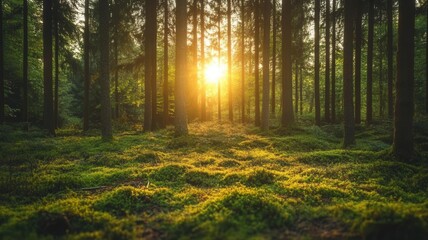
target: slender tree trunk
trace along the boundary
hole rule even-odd
[[[241,30],[241,82],[241,112],[242,116],[241,117],[243,125],[245,122],[245,15],[244,10],[245,12],[244,4],[244,0],[241,0],[241,25],[242,23]]]
[[[201,0],[201,68],[204,72],[205,68],[205,9],[204,0]],[[206,89],[205,74],[201,74],[201,119],[202,121],[206,121]]]
[[[192,22],[193,26],[192,33],[192,57],[193,59],[190,77],[188,82],[189,90],[188,99],[187,99],[189,107],[188,108],[189,120],[193,120],[200,115],[198,115],[199,110],[198,101],[198,86],[199,88],[198,81],[198,14],[197,10],[199,0],[193,0],[192,13],[192,18],[193,18]]]
[[[109,35],[109,23],[110,17],[109,4],[108,0],[99,0],[99,6],[100,16],[99,23],[100,41],[99,39],[100,47],[100,74],[101,96],[101,113],[102,135],[103,140],[112,140],[111,112],[110,91],[109,69],[109,44],[110,40]]]
[[[55,132],[53,107],[53,93],[52,64],[52,17],[53,13],[52,6],[52,0],[44,0],[43,3],[43,54],[44,62],[43,66],[44,82],[44,127],[48,132],[49,135],[54,136]]]
[[[169,62],[168,60],[169,46],[168,42],[169,28],[168,24],[169,20],[169,8],[168,1],[170,0],[164,0],[164,54],[164,74],[163,95],[163,115],[164,127],[165,125],[166,127],[169,122],[169,91],[168,86],[169,76]]]
[[[361,124],[361,53],[363,33],[362,32],[362,3],[363,2],[359,1],[356,7],[357,7],[355,14],[355,123],[357,124]]]
[[[220,66],[221,60],[221,12],[222,0],[218,0],[218,10],[217,8],[218,14],[218,63]],[[217,95],[218,99],[218,120],[220,123],[221,119],[221,81],[219,80],[217,84],[218,84],[218,91]]]
[[[325,41],[326,47],[325,52],[326,50],[325,57],[325,100],[325,121],[330,124],[331,120],[330,114],[331,116],[330,107],[330,30],[331,32],[330,23],[330,0],[326,0],[326,17],[325,15],[326,26]]]
[[[382,118],[384,115],[384,105],[383,86],[383,50],[382,46],[381,39],[379,39],[379,104],[380,102],[379,109],[379,116]]]
[[[297,60],[296,58],[295,69],[295,87],[294,85],[295,91],[295,103],[294,108],[296,116],[297,116],[299,109],[299,63],[298,65]]]
[[[188,133],[187,121],[186,106],[186,96],[187,88],[186,84],[187,70],[187,15],[187,0],[176,0],[176,35],[177,33],[176,42],[176,71],[175,94],[175,135],[178,136],[187,135]]]
[[[152,100],[152,131],[157,129],[158,125],[157,112],[157,30],[158,26],[157,21],[157,9],[159,0],[148,0],[154,2],[153,11],[154,11],[153,16],[151,16],[152,20],[150,21],[151,25],[151,29],[150,32],[153,43],[151,51],[152,51],[150,55],[151,55],[153,60],[152,63],[152,74],[153,74],[151,79],[152,83],[151,85],[152,95],[151,94]]]
[[[366,98],[367,96],[366,102],[367,106],[366,113],[366,124],[369,125],[372,123],[373,119],[373,109],[372,105],[373,87],[373,50],[374,28],[374,0],[369,0],[369,5],[368,28],[368,37],[367,60],[367,91]]]
[[[282,48],[282,116],[281,123],[282,127],[288,126],[294,122],[293,99],[292,84],[292,61],[291,57],[292,53],[292,21],[291,0],[282,0],[282,39],[283,43]]]
[[[425,89],[426,93],[425,101],[426,112],[428,115],[428,7],[427,5],[426,20],[426,40],[426,59],[425,57],[426,63],[425,61],[426,67],[426,91]]]
[[[345,14],[344,37],[344,62],[343,66],[344,78],[344,147],[348,147],[355,143],[355,139],[354,135],[355,129],[354,108],[353,99],[353,31],[353,13],[355,6],[354,0],[344,0],[345,4],[344,8]]]
[[[22,116],[22,121],[26,123],[28,123],[28,0],[23,0],[23,95]]]
[[[231,0],[227,0],[227,19],[228,25],[227,29],[228,33],[227,41],[228,49],[228,91],[229,103],[228,101],[229,109],[229,119],[232,123],[233,121],[233,112],[232,83],[232,54],[231,37],[232,39],[231,32],[231,26],[232,28],[231,21]]]
[[[320,106],[320,25],[320,0],[315,0],[315,54],[315,79],[314,83],[315,105],[315,121],[316,125],[320,125],[321,124],[320,119],[320,111],[321,113]]]
[[[59,15],[59,8],[60,0],[54,0],[54,20],[53,18],[54,24],[54,29],[55,43],[54,47],[55,53],[54,52],[55,68],[55,79],[54,98],[54,127],[57,128],[59,127],[58,121],[59,123],[59,23],[58,19]]]
[[[4,104],[5,106],[5,101],[4,90],[5,92],[4,85],[4,44],[3,23],[3,0],[0,0],[0,124],[3,124],[5,120],[5,111]]]
[[[303,115],[303,68],[304,67],[300,66],[300,115]]]
[[[393,152],[400,160],[407,161],[411,161],[414,153],[413,139],[413,135],[414,93],[414,51],[415,5],[415,0],[399,0],[399,16],[398,39],[397,71],[396,90],[395,116],[394,123],[394,131]]]
[[[84,36],[84,103],[83,124],[83,131],[88,131],[89,129],[89,103],[90,81],[90,69],[89,48],[90,44],[89,39],[89,0],[85,0],[85,15]]]
[[[387,0],[387,9],[388,35],[388,41],[387,45],[388,49],[388,116],[393,119],[393,103],[394,99],[393,92],[393,59],[394,55],[393,50],[393,8],[393,0]]]
[[[277,0],[273,0],[273,35],[272,42],[273,40],[272,53],[272,79],[271,108],[271,112],[272,116],[275,116],[276,108],[276,60],[277,52],[276,54],[277,44],[277,9],[276,5]]]
[[[259,30],[260,32],[260,15],[259,17],[260,11],[260,4],[259,0],[255,0],[255,41],[254,39],[255,47],[255,99],[255,126],[260,126],[261,124],[260,111],[260,98],[259,75],[260,77],[259,70],[259,62],[260,38],[259,40],[260,35]]]
[[[115,118],[118,119],[119,117],[119,108],[120,104],[118,86],[118,81],[119,75],[118,77],[119,72],[118,67],[118,53],[119,55],[118,48],[118,38],[119,38],[118,34],[119,20],[119,16],[118,12],[119,10],[119,6],[116,0],[115,5],[113,11],[113,16],[115,25],[114,30],[114,82],[115,108]]]
[[[270,70],[269,66],[270,58],[269,54],[270,50],[270,22],[271,18],[270,17],[271,11],[270,0],[264,0],[263,13],[263,71],[263,83],[262,116],[262,123],[261,127],[263,131],[269,130],[269,87],[270,89],[269,74]]]
[[[337,20],[336,19],[336,0],[333,0],[333,6],[332,27],[332,58],[331,79],[331,87],[332,91],[331,96],[331,122],[334,123],[336,122],[336,24]]]

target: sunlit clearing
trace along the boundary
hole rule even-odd
[[[225,76],[225,72],[226,68],[224,64],[220,64],[216,62],[212,62],[206,66],[205,69],[205,77],[206,83],[211,84],[216,84],[221,81],[221,79]]]

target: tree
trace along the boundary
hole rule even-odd
[[[175,94],[175,135],[178,136],[187,135],[188,133],[187,123],[186,104],[186,81],[187,73],[186,69],[187,61],[186,63],[187,55],[187,0],[176,0],[176,71]]]
[[[228,94],[229,100],[228,104],[229,108],[229,119],[232,123],[233,119],[233,115],[232,86],[232,47],[231,40],[232,42],[231,29],[232,25],[231,24],[231,0],[227,0],[227,25],[228,23],[227,30],[227,35],[228,35],[227,39],[228,57]]]
[[[119,35],[118,32],[118,28],[120,27],[119,22],[119,8],[120,8],[119,4],[117,0],[115,0],[115,2],[113,6],[112,15],[114,27],[113,35],[113,40],[114,64],[114,96],[115,100],[114,115],[115,119],[119,119],[119,106],[120,104],[118,86],[119,73],[118,62],[118,57],[119,53],[118,48],[119,43],[118,42]]]
[[[336,21],[337,23],[336,14],[336,0],[333,0],[332,13],[333,11],[332,22],[332,51],[331,82],[331,90],[332,88],[331,97],[331,122],[334,123],[336,122]]]
[[[156,51],[157,19],[157,14],[156,10],[157,6],[157,0],[146,0],[146,17],[145,40],[146,38],[145,47],[145,52],[146,56],[145,61],[145,100],[144,123],[144,131],[150,131],[154,130],[154,122],[153,120],[155,116],[153,108],[157,105],[153,103],[154,97],[153,99],[154,90],[152,89],[156,87],[154,84],[156,80]]]
[[[28,0],[23,0],[23,92],[22,113],[22,121],[27,123],[28,121]]]
[[[414,99],[413,95],[414,91],[414,50],[415,18],[415,0],[399,0],[399,12],[398,35],[397,69],[396,90],[395,114],[394,123],[394,129],[393,152],[396,157],[404,161],[408,161],[412,159],[413,155],[413,125],[414,103]]]
[[[54,136],[55,132],[53,107],[53,93],[52,64],[52,14],[52,0],[44,0],[43,3],[43,63],[44,91],[44,115],[43,113],[44,121],[44,127],[48,132],[49,135]]]
[[[220,64],[221,60],[221,12],[222,0],[218,0],[217,7],[218,7],[217,11],[218,15],[218,64]],[[221,84],[219,80],[218,82],[218,93],[217,91],[218,99],[218,121],[221,121]]]
[[[205,9],[204,0],[201,0],[201,69],[205,70]],[[205,74],[202,74],[201,85],[201,120],[204,121],[206,120],[206,91]]]
[[[165,127],[168,123],[169,119],[169,93],[168,84],[169,78],[168,74],[169,70],[169,60],[168,62],[169,45],[168,41],[169,29],[168,25],[169,21],[169,6],[168,1],[170,0],[164,0],[164,60],[164,72],[163,93],[163,117],[164,125]]]
[[[387,16],[388,28],[387,47],[388,51],[387,55],[388,59],[388,109],[388,115],[391,119],[393,116],[393,97],[394,99],[393,92],[393,54],[394,56],[393,42],[393,0],[387,0]]]
[[[282,41],[283,39],[282,48],[282,108],[282,112],[281,125],[284,127],[288,126],[294,122],[293,100],[292,83],[292,60],[291,56],[292,50],[292,21],[291,0],[282,0]]]
[[[315,105],[315,121],[316,125],[320,125],[320,88],[320,35],[320,0],[315,0],[315,40],[314,38],[315,44],[315,76],[314,85]]]
[[[355,0],[344,0],[345,21],[344,26],[344,62],[343,66],[344,84],[344,147],[348,147],[355,143],[354,131],[355,131],[354,109],[353,100],[353,31],[353,12],[355,8]]]
[[[260,126],[261,122],[260,113],[260,96],[259,75],[260,77],[259,68],[259,62],[260,56],[259,58],[260,42],[260,11],[259,6],[260,8],[260,4],[259,0],[255,0],[254,10],[255,26],[254,25],[255,30],[254,34],[255,54],[255,66],[254,64],[255,70],[255,126]]]
[[[371,124],[373,120],[372,94],[373,90],[373,50],[374,28],[374,0],[369,0],[368,26],[368,36],[367,59],[367,85],[366,102],[367,106],[366,113],[366,124]]]
[[[54,35],[55,39],[54,48],[54,54],[55,72],[54,77],[55,75],[54,94],[54,127],[57,128],[59,127],[59,28],[60,0],[53,0],[53,14],[54,12],[53,19]]]
[[[427,115],[428,113],[428,5],[427,3],[426,10],[426,33],[427,31],[426,38],[426,56],[425,60],[426,74],[426,87],[425,105]]]
[[[85,0],[84,27],[84,99],[83,122],[83,131],[85,131],[89,130],[89,108],[90,78],[90,64],[89,53],[90,49],[89,48],[90,44],[89,33],[90,35],[89,28],[89,0]]]
[[[272,116],[275,116],[276,106],[276,63],[277,63],[276,59],[277,53],[276,54],[277,48],[277,0],[273,0],[273,24],[272,22],[273,27],[272,48],[272,83],[271,96],[271,112]]]
[[[245,25],[244,20],[245,22],[245,17],[244,10],[245,12],[244,5],[244,0],[241,0],[241,113],[241,117],[242,123],[245,123]]]
[[[270,70],[269,65],[270,59],[269,55],[270,47],[270,8],[271,8],[270,4],[270,0],[264,0],[263,9],[263,67],[263,84],[262,107],[262,119],[261,126],[262,130],[267,131],[269,128],[269,87],[270,89],[269,74]]]
[[[4,85],[4,44],[3,23],[3,0],[0,0],[0,124],[3,124],[5,119],[5,109],[4,107],[5,103],[5,99],[4,90],[5,92]]]
[[[103,140],[107,141],[112,139],[111,112],[110,92],[109,67],[109,27],[109,21],[110,17],[109,4],[108,0],[99,0],[99,9],[100,13],[99,16],[100,48],[100,74],[101,96],[101,113],[102,135]]]
[[[356,7],[355,18],[355,123],[357,124],[361,124],[361,53],[363,33],[362,32],[362,1],[358,1],[358,3]]]
[[[192,60],[193,67],[191,70],[192,77],[189,78],[189,89],[190,93],[188,95],[188,101],[189,109],[188,107],[189,114],[189,118],[192,120],[198,116],[198,78],[198,31],[197,33],[198,25],[198,4],[199,0],[193,0],[192,13],[192,21],[193,25],[192,34],[192,55],[193,53]]]
[[[328,124],[331,120],[330,113],[330,30],[331,32],[330,25],[330,0],[326,0],[326,13],[325,20],[326,24],[325,43],[326,47],[325,48],[325,100],[325,109],[324,107],[325,113],[325,120]]]

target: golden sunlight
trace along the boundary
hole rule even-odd
[[[204,72],[205,76],[205,80],[207,84],[218,84],[225,75],[226,70],[226,66],[224,64],[220,64],[216,62],[213,61],[206,66]]]

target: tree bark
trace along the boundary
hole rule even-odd
[[[269,104],[269,92],[270,86],[269,77],[270,67],[269,69],[270,55],[270,22],[271,18],[270,17],[271,11],[270,0],[264,0],[263,13],[263,71],[263,83],[262,116],[262,121],[261,130],[265,131],[269,130],[269,111],[270,113]]]
[[[358,1],[356,8],[357,7],[355,14],[355,123],[357,124],[361,124],[361,53],[363,33],[362,32],[362,1]]]
[[[170,0],[164,0],[164,54],[164,73],[163,94],[163,125],[166,126],[169,122],[169,91],[168,86],[169,76],[169,60],[168,62],[169,45],[168,41],[169,29],[168,22],[169,24],[169,8],[168,1]]]
[[[186,107],[186,96],[187,88],[186,84],[187,70],[187,15],[187,0],[176,0],[176,71],[175,94],[175,136],[181,136],[188,134],[187,120]]]
[[[109,67],[109,45],[110,41],[109,34],[109,21],[110,17],[109,4],[108,0],[99,0],[99,12],[100,10],[99,18],[100,16],[99,23],[100,37],[99,41],[100,45],[100,74],[101,96],[101,113],[102,135],[103,140],[108,141],[112,139],[111,112],[110,92]]]
[[[241,0],[241,25],[242,23],[241,30],[241,119],[243,124],[244,124],[246,120],[245,119],[245,21],[245,15],[244,0]]]
[[[277,48],[277,8],[276,4],[277,0],[273,0],[273,35],[272,42],[273,40],[272,47],[272,79],[271,108],[271,112],[272,116],[275,116],[276,110],[276,63],[277,63],[276,59],[277,53],[276,54]]]
[[[233,121],[233,112],[232,83],[232,54],[231,37],[232,39],[231,32],[231,26],[232,28],[231,21],[231,0],[227,0],[227,21],[228,25],[227,29],[228,35],[227,39],[228,51],[228,96],[229,100],[228,104],[229,108],[229,119],[232,123]]]
[[[337,23],[336,14],[336,0],[333,0],[333,6],[332,33],[332,56],[331,77],[331,91],[332,89],[331,96],[331,122],[334,123],[336,122],[336,21]]]
[[[5,92],[4,85],[5,87],[4,80],[4,44],[3,23],[3,0],[0,0],[0,124],[3,124],[5,120],[5,109],[4,107],[5,103],[5,99],[4,90]]]
[[[394,58],[393,48],[393,0],[387,0],[387,9],[388,35],[387,43],[388,53],[388,85],[388,115],[391,119],[392,118],[394,113],[393,104],[394,99],[393,92],[393,56]]]
[[[399,15],[398,38],[397,68],[396,91],[395,113],[394,126],[394,131],[393,152],[396,157],[403,161],[411,161],[414,153],[413,139],[413,135],[414,93],[414,50],[415,16],[415,0],[399,0]]]
[[[300,114],[302,117],[303,113],[303,68],[304,67],[300,66],[300,91],[299,89],[300,93]]]
[[[119,16],[118,10],[119,12],[119,6],[116,0],[113,11],[114,27],[114,42],[113,40],[114,46],[114,85],[115,105],[115,118],[118,119],[119,117],[119,108],[120,104],[119,100],[118,81],[119,75],[118,77],[119,72],[118,67],[118,38],[119,18],[118,20]]]
[[[374,28],[374,0],[369,0],[369,4],[368,27],[368,37],[367,60],[367,89],[366,98],[367,96],[366,102],[367,106],[366,113],[366,124],[369,125],[372,123],[373,119],[373,109],[372,105],[373,87],[373,50]]]
[[[295,67],[295,87],[294,85],[295,92],[295,96],[294,109],[296,116],[298,115],[299,107],[299,63],[298,65],[297,60],[296,58]]]
[[[292,61],[291,57],[292,53],[292,21],[291,0],[282,0],[282,38],[283,42],[282,49],[282,116],[281,123],[282,127],[288,126],[294,122],[293,99],[292,84]]]
[[[320,112],[321,114],[320,105],[320,52],[320,19],[320,0],[315,0],[315,40],[314,38],[315,44],[315,78],[314,83],[315,105],[315,122],[316,126],[321,124],[320,119],[321,121]]]
[[[44,127],[48,132],[49,135],[54,136],[55,132],[53,107],[53,94],[52,63],[52,15],[52,0],[44,0],[43,3],[43,54],[44,62],[43,66],[44,84]]]
[[[201,0],[201,69],[205,72],[205,9],[204,0]],[[206,87],[205,76],[204,72],[201,75],[201,119],[202,121],[206,121]]]
[[[348,147],[355,143],[355,139],[354,135],[355,129],[354,108],[353,97],[353,31],[353,13],[355,6],[354,0],[344,0],[345,4],[344,8],[345,14],[344,37],[344,62],[343,66],[344,78],[344,147]]]
[[[331,32],[330,23],[330,0],[326,0],[326,14],[325,19],[326,25],[325,42],[326,46],[325,51],[325,91],[325,104],[324,108],[325,112],[325,119],[326,123],[330,123],[331,119],[330,114],[331,116],[330,107],[330,30]]]
[[[260,11],[259,6],[260,8],[259,0],[255,0],[255,34],[254,38],[255,48],[255,66],[254,64],[255,70],[255,126],[260,126],[261,122],[260,113],[260,98],[259,75],[260,77],[259,68],[259,62],[260,38],[259,40],[260,34],[260,18],[259,13],[260,15]]]
[[[58,21],[59,13],[59,8],[60,0],[54,0],[53,10],[54,12],[53,20],[54,26],[54,33],[55,39],[54,50],[55,72],[54,103],[54,127],[57,128],[59,127],[58,121],[59,123],[59,19]]]
[[[221,6],[222,0],[218,0],[218,10],[217,8],[218,14],[218,63],[220,66],[221,60]],[[221,119],[221,82],[219,79],[218,84],[218,90],[217,94],[218,102],[218,120],[220,123]]]
[[[83,131],[88,131],[89,129],[89,108],[90,76],[90,64],[89,53],[90,49],[89,48],[90,44],[89,33],[89,0],[85,0],[85,14],[84,37],[84,102],[83,123]]]
[[[26,123],[28,122],[28,0],[23,0],[23,95],[22,116],[22,121]]]

